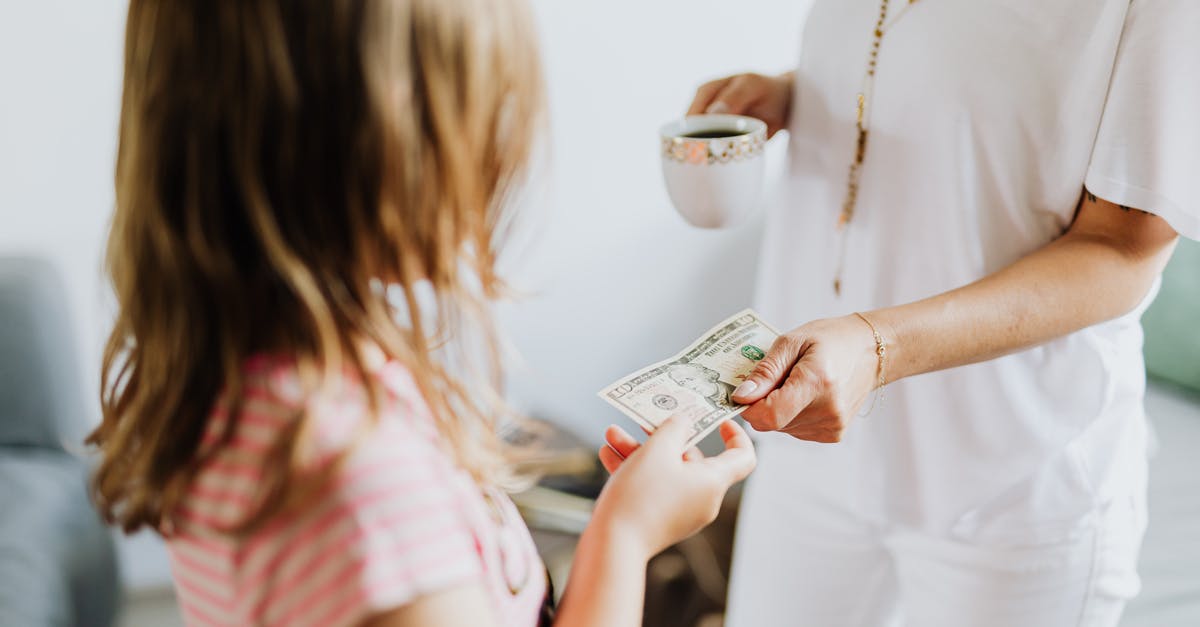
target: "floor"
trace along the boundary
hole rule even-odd
[[[1144,545],[1140,568],[1143,580],[1143,592],[1130,604],[1121,627],[1183,627],[1200,625],[1200,532],[1200,475],[1197,470],[1196,454],[1200,449],[1200,397],[1184,395],[1169,390],[1155,389],[1147,397],[1147,412],[1157,433],[1157,445],[1151,468],[1150,505],[1150,524]],[[140,592],[129,598],[119,627],[176,627],[182,624],[171,590]]]
[[[1156,449],[1151,462],[1149,496],[1150,518],[1139,566],[1143,582],[1142,592],[1127,608],[1121,627],[1192,627],[1200,625],[1200,475],[1197,455],[1200,450],[1200,395],[1178,393],[1169,389],[1151,388],[1146,400],[1146,410],[1156,433]]]

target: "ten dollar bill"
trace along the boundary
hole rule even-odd
[[[689,421],[693,430],[687,443],[690,448],[723,422],[741,412],[744,406],[734,403],[731,397],[734,390],[748,376],[779,334],[753,311],[748,309],[736,314],[715,326],[678,354],[642,369],[601,390],[598,395],[651,433],[668,418],[677,415]]]

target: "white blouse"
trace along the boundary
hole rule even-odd
[[[1200,239],[1200,197],[1192,187],[1200,175],[1200,2],[1186,0],[919,0],[888,30],[883,40],[871,102],[870,132],[854,221],[850,225],[841,297],[832,291],[839,241],[835,227],[853,154],[856,93],[861,89],[879,5],[878,0],[817,0],[806,25],[792,111],[788,182],[767,212],[756,304],[769,321],[786,329],[816,318],[908,302],[959,287],[999,270],[1060,236],[1070,223],[1084,186],[1104,199],[1159,214],[1185,237]],[[1144,376],[1139,318],[1154,294],[1133,312],[1035,348],[989,362],[911,378],[889,386],[883,406],[855,424],[839,447],[805,447],[819,473],[822,457],[854,457],[863,513],[895,523],[982,540],[1034,542],[1064,537],[1098,504],[1143,484],[1145,468]],[[791,446],[776,438],[763,446]]]

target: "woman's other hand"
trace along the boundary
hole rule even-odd
[[[727,449],[717,456],[706,458],[694,449],[684,452],[691,431],[686,421],[674,418],[667,421],[641,445],[620,427],[610,427],[606,434],[607,445],[600,449],[600,459],[612,475],[597,502],[592,521],[609,526],[619,542],[636,542],[648,557],[700,530],[714,520],[727,489],[744,478],[755,468],[756,458],[752,443],[744,430],[732,421],[723,422],[719,431]]]
[[[787,127],[791,105],[795,73],[789,72],[775,77],[750,73],[740,74],[708,82],[698,88],[687,114],[692,115],[705,114],[733,114],[750,116],[764,121],[768,127],[768,137]]]
[[[872,330],[861,318],[850,316],[811,322],[779,337],[743,384],[735,389],[733,401],[748,405],[741,415],[757,431],[780,431],[802,440],[831,443],[840,441],[842,434],[878,381],[879,359]]]

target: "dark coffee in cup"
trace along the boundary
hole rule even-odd
[[[682,134],[681,137],[695,139],[714,139],[741,136],[749,133],[749,130],[725,129],[709,129],[711,130],[696,131]]]

